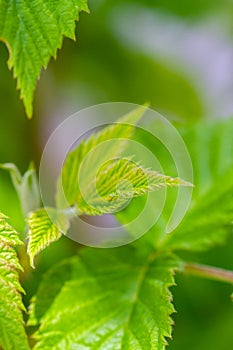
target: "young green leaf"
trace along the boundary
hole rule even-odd
[[[173,178],[157,173],[159,172],[144,168],[138,164],[126,158],[124,158],[108,162],[98,171],[96,179],[95,176],[89,183],[88,187],[84,188],[78,199],[77,209],[81,214],[96,215],[101,215],[118,211],[131,199],[162,188],[182,186],[192,186],[191,184],[178,178]],[[82,183],[79,183],[80,188],[82,188]]]
[[[22,301],[20,292],[24,292],[19,282],[18,270],[22,270],[17,257],[14,247],[22,244],[17,232],[7,223],[6,218],[1,212],[0,214],[0,348],[7,350],[17,349],[22,350],[28,350],[29,347],[24,327],[22,312],[25,309]]]
[[[9,49],[10,56],[8,63],[9,68],[14,70],[14,77],[17,78],[17,88],[21,90],[21,97],[24,103],[28,117],[32,117],[32,106],[33,96],[37,80],[40,76],[41,68],[46,68],[51,56],[56,57],[57,51],[62,45],[63,36],[73,39],[75,39],[75,22],[78,18],[80,11],[88,12],[87,0],[64,0],[52,1],[35,0],[25,1],[27,0],[18,1],[0,0],[0,38],[5,41]]]
[[[79,180],[79,172],[83,161],[85,158],[85,167],[82,165],[82,171],[84,174],[82,178],[85,183],[81,184],[84,188],[88,186],[90,181],[96,176],[95,171],[101,165],[110,159],[114,159],[120,156],[124,150],[127,144],[127,142],[132,136],[135,130],[135,126],[147,109],[146,105],[135,109],[114,123],[106,127],[99,132],[92,134],[89,139],[85,139],[78,145],[79,146],[68,154],[63,165],[58,183],[56,201],[57,207],[64,208],[75,205],[77,204],[80,193]]]
[[[39,210],[30,214],[28,218],[29,230],[28,252],[30,257],[31,265],[34,266],[34,259],[35,255],[48,246],[52,242],[58,240],[61,236],[62,232],[66,233],[69,226],[69,222],[70,218],[67,214],[67,210],[75,211],[75,215],[80,215],[84,214],[93,215],[101,215],[118,211],[132,198],[165,187],[190,186],[190,184],[178,178],[175,179],[144,168],[126,158],[116,159],[124,150],[128,141],[135,131],[135,125],[146,110],[148,106],[141,106],[120,119],[115,123],[94,134],[88,140],[83,140],[75,150],[69,153],[64,163],[58,183],[56,203],[59,209],[48,208]]]
[[[60,208],[66,208],[70,206],[76,206],[78,214],[99,215],[116,211],[126,203],[128,199],[137,196],[142,195],[147,192],[164,187],[184,185],[191,185],[184,181],[159,174],[154,171],[146,169],[126,159],[116,160],[122,153],[126,147],[128,141],[132,136],[135,130],[135,125],[146,110],[147,106],[141,106],[116,122],[96,134],[94,134],[88,139],[81,142],[76,149],[70,152],[66,159],[58,182],[57,205]]]
[[[159,256],[155,254],[148,257],[140,255],[132,246],[118,249],[104,250],[84,249],[80,251],[79,257],[75,257],[53,268],[53,272],[49,273],[50,279],[44,279],[34,300],[32,305],[34,322],[40,323],[40,327],[34,337],[38,341],[34,350],[60,349],[67,350],[72,348],[93,349],[107,349],[111,350],[130,349],[140,350],[149,349],[164,350],[166,343],[166,337],[171,337],[171,328],[172,322],[170,316],[174,310],[171,300],[171,295],[168,288],[174,284],[173,271],[178,265],[177,259],[170,255]],[[63,284],[56,287],[56,291],[50,299],[46,298],[46,308],[43,302],[44,292],[48,288],[60,269],[65,273],[65,268],[68,272],[67,279]]]
[[[29,212],[37,209],[40,207],[41,201],[39,186],[36,171],[33,164],[31,163],[26,173],[22,176],[19,171],[15,164],[9,163],[0,164],[0,169],[8,170],[11,176],[12,182],[19,198],[23,213],[26,217]]]
[[[53,242],[57,240],[61,237],[62,233],[66,233],[69,227],[69,222],[67,218],[63,213],[59,211],[54,208],[50,208],[45,208],[39,209],[34,212],[30,213],[27,220],[29,228],[28,233],[28,246],[27,250],[30,258],[30,263],[33,268],[34,266],[34,259],[37,254],[41,251],[47,247]]]
[[[89,186],[84,190],[85,194],[84,199],[81,192],[77,198],[78,203],[76,208],[70,208],[72,216],[85,214],[90,215],[101,215],[115,212],[121,210],[123,206],[127,204],[130,199],[137,196],[166,187],[189,186],[192,185],[178,178],[175,179],[144,168],[127,159],[123,158],[118,160],[106,163],[98,173],[97,178],[93,177],[93,180],[89,182]],[[31,213],[28,218],[29,232],[28,253],[30,257],[31,264],[34,268],[34,257],[41,251],[60,238],[62,233],[66,233],[69,227],[69,221],[71,217],[67,214],[67,210],[62,210],[51,208],[44,208]]]

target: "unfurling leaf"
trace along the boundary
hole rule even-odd
[[[48,246],[53,242],[59,239],[63,233],[67,231],[69,227],[69,223],[67,217],[63,213],[59,211],[54,208],[43,208],[29,214],[28,219],[27,218],[29,228],[28,235],[28,252],[30,259],[31,266],[34,267],[34,259],[37,254]]]
[[[69,153],[64,163],[58,182],[56,202],[58,209],[53,209],[39,210],[30,214],[28,221],[29,225],[29,235],[28,252],[30,256],[32,267],[35,255],[48,246],[52,242],[58,240],[61,236],[61,231],[66,233],[69,225],[70,217],[67,213],[72,213],[73,216],[78,216],[83,214],[92,215],[100,215],[112,213],[121,210],[128,203],[129,199],[163,188],[182,186],[192,186],[191,184],[178,178],[174,178],[164,175],[152,170],[144,168],[140,165],[127,158],[118,158],[125,149],[135,130],[135,125],[147,110],[147,106],[142,106],[129,113],[121,119],[81,142],[76,149]],[[56,220],[61,217],[65,224],[61,229],[59,223],[56,225]],[[51,221],[51,215],[54,216],[53,220]],[[46,215],[52,210],[52,214]]]
[[[190,186],[190,184],[180,179],[174,179],[168,176],[162,175],[152,170],[145,169],[137,164],[126,158],[118,159],[125,149],[135,130],[135,125],[147,110],[147,106],[142,106],[130,112],[130,113],[113,124],[94,134],[88,139],[81,142],[76,149],[69,153],[64,163],[58,183],[57,204],[59,208],[65,208],[75,206],[78,214],[101,215],[117,211],[127,202],[128,198],[139,196],[151,191],[161,188],[179,186],[181,185]]]
[[[83,188],[83,191],[78,198],[77,210],[83,214],[92,215],[101,215],[118,211],[128,202],[128,200],[138,196],[141,196],[149,192],[169,187],[186,186],[192,186],[191,184],[178,178],[174,178],[157,173],[159,172],[144,168],[138,164],[128,159],[123,158],[113,161],[107,162],[100,170],[97,175],[97,177],[92,180],[87,188]],[[79,184],[82,190],[82,183]],[[83,199],[84,192],[85,194]]]
[[[4,164],[0,164],[0,168],[9,171],[14,186],[20,201],[21,207],[24,215],[26,216],[29,212],[37,209],[40,207],[41,201],[39,186],[36,171],[33,164],[31,163],[28,169],[22,177],[18,169],[15,164],[9,163]]]
[[[58,189],[56,201],[58,208],[65,208],[77,204],[80,193],[79,180],[79,172],[83,161],[85,158],[85,169],[82,169],[83,177],[85,180],[84,188],[89,185],[90,179],[92,180],[95,175],[95,169],[99,169],[99,163],[101,166],[106,158],[106,161],[119,157],[126,147],[135,130],[135,126],[147,109],[146,105],[135,109],[112,124],[111,124],[100,131],[91,135],[90,138],[82,140],[78,147],[69,153],[66,158],[62,168],[60,177],[58,181]]]

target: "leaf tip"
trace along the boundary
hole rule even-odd
[[[35,269],[34,257],[30,256],[30,265],[32,269]]]

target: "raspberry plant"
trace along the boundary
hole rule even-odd
[[[163,174],[145,167],[131,158],[132,154],[122,157],[127,145],[126,139],[137,139],[156,155],[161,153],[160,146],[152,143],[149,137],[136,132],[134,127],[143,115],[146,106],[142,106],[123,117],[117,122],[83,140],[66,158],[57,183],[56,206],[47,208],[42,206],[36,172],[32,164],[23,176],[14,164],[1,164],[1,168],[9,171],[20,201],[26,222],[26,243],[23,242],[4,214],[0,214],[0,344],[3,350],[26,350],[31,348],[41,350],[61,349],[144,350],[164,350],[172,333],[172,316],[174,309],[170,287],[174,285],[176,273],[188,273],[222,281],[233,283],[233,272],[193,263],[183,258],[183,252],[204,251],[217,244],[225,244],[228,235],[232,234],[233,210],[233,119],[212,123],[200,122],[193,126],[183,127],[179,130],[185,141],[193,161],[195,186],[191,206],[181,224],[170,235],[166,234],[167,215],[166,211],[158,224],[137,241],[120,248],[99,249],[77,246],[76,254],[53,266],[43,276],[27,310],[23,304],[21,294],[29,292],[21,286],[19,275],[22,271],[21,263],[29,257],[31,267],[35,269],[40,262],[39,253],[68,232],[72,221],[77,216],[85,215],[89,216],[115,213],[118,220],[123,224],[129,221],[133,212],[142,207],[147,193],[165,188],[169,191],[174,187],[193,185],[183,179],[170,176],[173,172],[165,158],[167,173]],[[0,35],[7,44],[10,51],[9,67],[13,69],[28,116],[32,117],[32,100],[35,87],[41,68],[47,66],[50,56],[56,57],[57,49],[61,47],[63,35],[74,39],[75,21],[80,11],[89,11],[85,0],[65,1],[53,1],[27,0],[15,1],[0,0]],[[104,162],[95,178],[95,158],[86,158],[86,171],[83,184],[87,197],[83,197],[78,177],[82,161],[97,145],[112,139],[118,140],[95,157],[102,158],[108,154],[112,157],[112,161]],[[16,247],[26,246],[28,253]],[[156,123],[150,127],[156,128]]]

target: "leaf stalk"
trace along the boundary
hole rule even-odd
[[[212,280],[226,282],[232,284],[233,284],[233,271],[231,271],[215,267],[193,263],[184,263],[183,267],[183,271],[185,274],[199,276],[197,277],[207,278]]]

